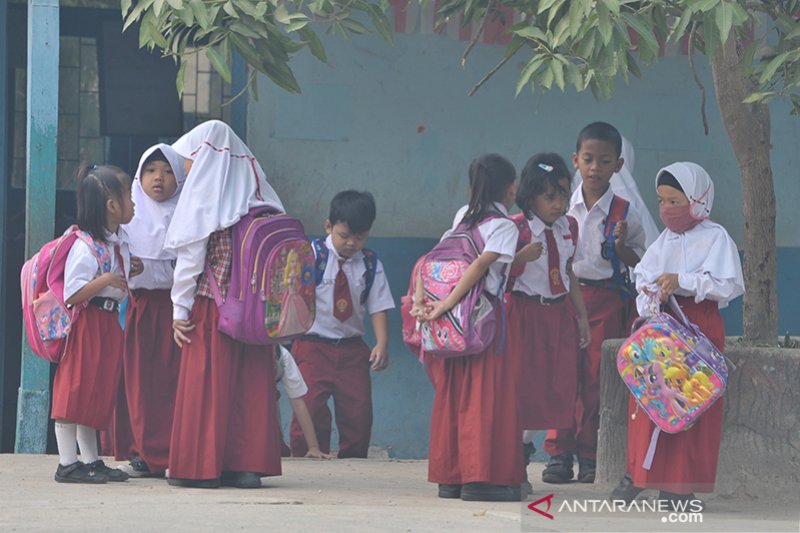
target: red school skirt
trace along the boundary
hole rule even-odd
[[[508,328],[507,333],[508,353],[513,354],[512,361],[519,364],[514,373],[518,378],[518,393],[521,429],[545,429],[570,427],[574,419],[578,390],[578,364],[579,356],[578,331],[573,306],[568,296],[558,303],[543,305],[539,300],[517,294],[510,294],[508,306]]]
[[[635,486],[643,488],[651,488],[679,494],[687,494],[695,492],[713,492],[714,488],[722,431],[723,413],[723,399],[718,400],[689,430],[674,434],[660,432],[651,468],[648,472],[642,467],[649,445],[654,425],[642,410],[636,411],[636,403],[631,395],[629,403],[628,438],[628,468]],[[688,319],[695,324],[720,350],[724,351],[725,332],[724,323],[719,311],[717,302],[706,300],[696,304],[693,298],[677,297],[679,303]],[[635,419],[630,418],[636,412]]]
[[[64,420],[100,430],[108,428],[111,423],[119,389],[122,365],[123,339],[118,313],[105,311],[91,304],[79,313],[68,338],[64,355],[57,369],[53,386],[53,395],[51,418]]]

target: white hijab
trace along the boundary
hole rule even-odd
[[[660,170],[656,176],[656,186],[658,186],[658,178],[663,172],[668,172],[674,176],[690,201],[690,210],[694,218],[702,220],[710,217],[714,199],[714,185],[708,173],[701,166],[691,162],[676,162]]]
[[[166,236],[165,248],[173,250],[208,237],[211,233],[232,226],[253,207],[272,206],[283,213],[284,207],[274,190],[268,183],[264,172],[250,150],[228,125],[218,120],[210,120],[197,126],[175,142],[172,146],[178,154],[193,161],[191,169]]]
[[[164,250],[164,244],[167,231],[185,181],[184,166],[184,159],[169,145],[161,143],[148,148],[141,156],[132,186],[132,199],[135,205],[135,213],[130,223],[123,226],[128,234],[131,254],[145,259],[162,260],[176,259],[173,252]],[[164,155],[171,167],[177,184],[177,189],[171,197],[163,201],[157,201],[146,194],[141,185],[141,174],[146,161],[155,151],[160,151]]]
[[[635,156],[633,146],[623,135],[621,153],[624,163],[620,171],[612,176],[610,183],[613,193],[629,201],[640,216],[645,234],[645,245],[648,246],[656,240],[660,232],[639,190],[633,175],[635,163]],[[581,186],[582,178],[579,171],[575,171],[572,187],[573,192]]]

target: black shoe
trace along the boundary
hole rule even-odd
[[[528,479],[525,479],[520,486],[520,495],[523,502],[529,496],[533,494],[533,489],[532,485]]]
[[[535,445],[531,442],[527,443],[523,443],[523,453],[524,465],[526,466],[530,463],[530,459],[533,454],[535,454],[536,450]]]
[[[635,486],[632,481],[630,474],[626,472],[624,476],[617,486],[612,491],[609,500],[621,500],[628,504],[634,500],[638,494],[640,494],[644,489]]]
[[[103,484],[109,481],[108,475],[86,464],[76,461],[76,462],[66,466],[59,464],[57,468],[54,478],[56,482],[65,483]]]
[[[438,484],[438,497],[448,499],[455,499],[460,498],[461,494],[462,486],[461,484]]]
[[[666,501],[670,509],[675,512],[698,513],[703,512],[705,508],[705,504],[692,493],[686,494],[677,494],[664,491],[660,491],[659,494],[658,499],[662,501]]]
[[[165,471],[151,471],[146,462],[141,457],[137,456],[131,459],[127,465],[120,466],[119,469],[126,473],[131,477],[136,478],[146,478],[165,477]]]
[[[86,465],[98,472],[105,474],[110,482],[120,482],[127,481],[130,476],[125,472],[119,469],[113,469],[109,467],[100,459]]]
[[[562,455],[551,457],[545,469],[542,474],[542,481],[548,483],[552,483],[556,484],[567,483],[574,477],[573,464],[573,459],[571,454],[562,454]]]
[[[464,484],[461,491],[461,499],[464,501],[513,501],[517,502],[521,501],[520,487],[495,485],[474,482]]]
[[[578,458],[579,470],[577,480],[582,483],[594,483],[595,479],[596,467],[596,461],[589,459],[584,459]]]
[[[258,488],[262,487],[261,478],[259,474],[251,472],[243,472],[223,471],[220,481],[222,486],[226,486],[249,489],[254,488]]]
[[[209,489],[218,488],[220,485],[220,479],[216,478],[210,479],[197,479],[175,478],[168,478],[167,482],[171,486],[187,488],[200,488]]]

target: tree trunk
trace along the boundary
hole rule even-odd
[[[726,44],[711,61],[712,71],[720,112],[741,172],[744,225],[744,276],[746,291],[744,298],[743,329],[745,340],[749,343],[775,343],[777,334],[776,260],[776,232],[775,228],[776,204],[770,158],[771,144],[771,130],[769,107],[764,104],[743,104],[743,100],[756,89],[753,83],[744,76],[735,38],[732,34]]]

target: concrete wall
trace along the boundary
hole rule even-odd
[[[288,95],[261,79],[259,99],[249,103],[248,140],[290,212],[303,219],[309,233],[321,233],[332,195],[345,188],[369,189],[375,195],[379,214],[368,245],[378,251],[385,263],[396,300],[406,289],[411,265],[448,226],[457,208],[467,201],[467,168],[472,157],[492,150],[508,156],[520,169],[531,154],[543,150],[560,152],[569,162],[578,130],[590,121],[605,120],[615,124],[636,148],[636,179],[652,213],[657,213],[653,182],[657,169],[674,161],[689,160],[705,166],[716,183],[716,197],[713,218],[727,227],[736,241],[742,243],[741,190],[737,166],[712,95],[707,102],[710,136],[703,136],[699,92],[693,82],[685,56],[663,59],[656,67],[644,69],[644,80],[633,80],[629,87],[621,83],[613,99],[599,102],[589,94],[559,93],[513,95],[520,64],[512,62],[471,98],[465,94],[502,56],[503,46],[477,45],[465,70],[457,65],[465,44],[436,35],[397,35],[394,48],[375,37],[325,40],[330,64],[325,66],[303,53],[292,63],[304,94]],[[391,314],[391,367],[374,378],[375,421],[372,442],[389,448],[396,457],[425,456],[432,391],[422,368],[399,340],[399,316]],[[794,229],[800,221],[793,207],[800,202],[796,168],[800,167],[800,121],[788,115],[788,105],[773,105],[773,158],[778,204],[778,287],[780,295],[781,330],[799,331],[800,302],[787,296],[800,289],[800,233]],[[741,304],[739,300],[724,313],[729,335],[741,334]],[[700,59],[700,76],[710,93],[714,89],[708,70]]]

